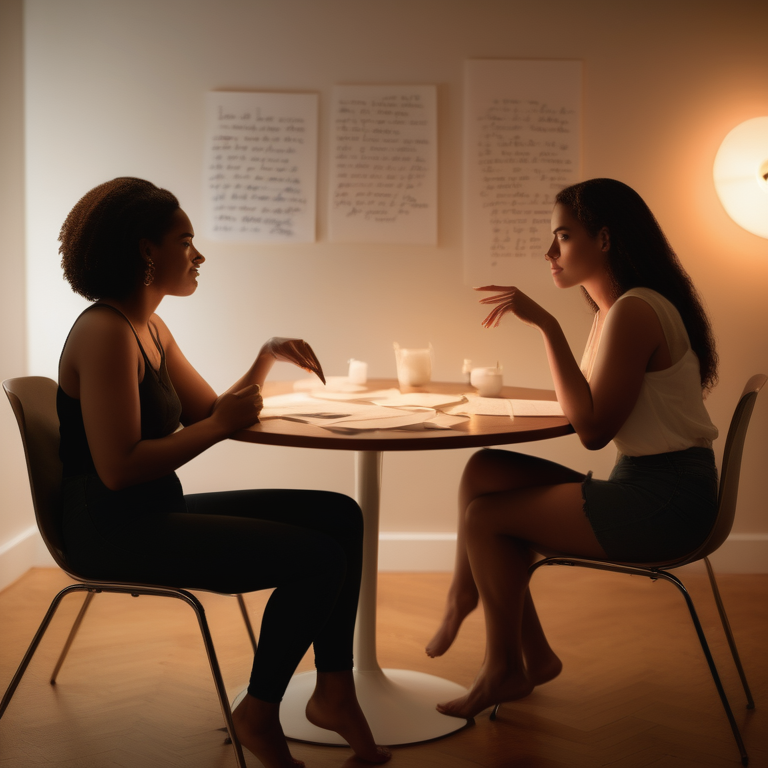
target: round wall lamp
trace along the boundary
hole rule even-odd
[[[735,222],[745,229],[761,237],[768,238],[768,117],[757,117],[744,122],[732,130],[724,139],[716,155],[713,170],[714,183],[719,198],[726,211]]]

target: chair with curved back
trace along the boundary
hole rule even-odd
[[[715,525],[704,543],[690,554],[673,561],[646,563],[626,563],[560,555],[546,557],[533,564],[528,572],[531,577],[539,567],[558,565],[580,567],[646,577],[652,580],[663,579],[675,585],[684,597],[700,642],[741,756],[742,765],[748,765],[748,756],[692,600],[682,581],[668,571],[700,560],[704,561],[725,634],[747,698],[747,708],[754,709],[754,701],[739,656],[709,558],[725,541],[730,533],[735,515],[742,456],[747,429],[758,393],[768,379],[767,375],[755,374],[746,384],[733,415],[726,440],[720,475],[718,499],[718,511]],[[490,719],[495,718],[500,705],[496,705]]]
[[[197,618],[226,725],[240,768],[245,768],[243,752],[234,732],[231,711],[204,610],[198,598],[183,588],[123,582],[103,582],[82,577],[69,564],[63,542],[60,527],[60,490],[62,466],[59,456],[59,423],[56,408],[57,383],[48,377],[21,377],[4,381],[3,386],[18,422],[24,448],[35,514],[39,531],[53,559],[76,582],[60,591],[54,598],[7,690],[0,703],[0,719],[5,711],[62,599],[71,592],[86,592],[86,597],[71,630],[52,674],[51,683],[54,683],[94,594],[102,592],[128,594],[133,596],[150,595],[179,599],[193,609]],[[242,596],[236,595],[255,652],[256,641]]]

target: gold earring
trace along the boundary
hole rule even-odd
[[[148,260],[145,271],[143,283],[146,286],[150,286],[154,280],[155,274],[155,269],[153,261],[149,258]]]

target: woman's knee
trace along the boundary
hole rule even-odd
[[[296,563],[295,572],[300,579],[308,579],[319,584],[323,582],[326,588],[342,583],[347,573],[348,561],[348,554],[344,546],[332,536],[320,533],[316,533],[306,537],[297,550],[295,559]]]
[[[363,514],[357,502],[350,497],[343,494],[332,492],[327,492],[322,505],[322,509],[318,510],[318,514],[322,515],[323,527],[326,533],[340,541],[346,546],[361,547],[364,528]]]
[[[462,480],[464,491],[472,498],[488,494],[514,490],[534,486],[578,482],[583,479],[583,475],[565,466],[537,457],[512,451],[495,449],[483,449],[472,456],[467,464]]]
[[[522,455],[509,451],[489,449],[483,449],[470,457],[463,474],[461,484],[461,492],[467,500],[487,494],[511,489],[517,485],[517,474],[516,467],[521,466],[524,459]]]
[[[468,461],[465,470],[465,474],[475,474],[486,471],[496,466],[500,458],[499,454],[505,454],[507,457],[513,455],[509,452],[502,451],[494,449],[483,448],[472,455]],[[502,456],[501,460],[505,460]]]
[[[493,533],[491,523],[493,515],[491,514],[489,496],[478,496],[470,501],[465,510],[465,518],[467,534],[474,537],[483,536]]]

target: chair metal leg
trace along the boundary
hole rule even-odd
[[[560,565],[584,567],[590,569],[644,576],[652,580],[663,579],[676,586],[685,600],[704,654],[739,751],[742,765],[747,767],[749,759],[739,730],[729,703],[712,655],[692,600],[685,586],[675,575],[663,570],[651,570],[647,568],[575,558],[551,557],[536,562],[529,568],[529,579],[540,566]],[[491,718],[495,718],[499,705],[494,708]]]
[[[257,648],[257,643],[254,632],[242,594],[237,594],[236,597],[240,608],[251,643],[255,655]]]
[[[241,746],[235,732],[232,714],[226,691],[203,607],[199,600],[190,593],[183,590],[177,590],[173,595],[188,603],[195,612],[203,638],[211,670],[219,698],[221,708],[224,715],[230,740],[236,755],[238,768],[247,768]]]
[[[96,592],[95,590],[89,590],[75,620],[59,657],[55,666],[50,680],[51,684],[55,684],[59,672],[66,658],[72,644],[83,620],[85,614]]]
[[[737,649],[736,645],[716,581],[714,572],[708,557],[705,557],[704,560],[723,627],[732,655],[735,664],[744,689],[747,700],[747,709],[754,709],[755,705]]]
[[[0,718],[1,718],[16,690],[38,646],[63,598],[72,591],[87,591],[88,587],[82,584],[73,584],[60,591],[54,598],[8,687],[0,704]]]
[[[190,593],[181,589],[154,587],[77,583],[64,588],[54,598],[7,689],[0,703],[0,718],[2,717],[56,611],[64,597],[72,591],[87,591],[91,600],[94,593],[102,591],[135,595],[150,595],[172,597],[186,602],[195,612],[203,639],[209,663],[229,735],[236,757],[238,768],[247,768],[241,746],[235,733],[232,715],[225,687],[202,604]],[[75,622],[60,660],[63,660],[90,601],[86,599]]]
[[[662,571],[657,572],[658,577],[667,580],[678,588],[685,600],[703,651],[710,669],[711,674],[719,695],[740,753],[742,765],[747,767],[749,759],[744,744],[718,673],[703,630],[689,593],[681,581],[675,575]]]

